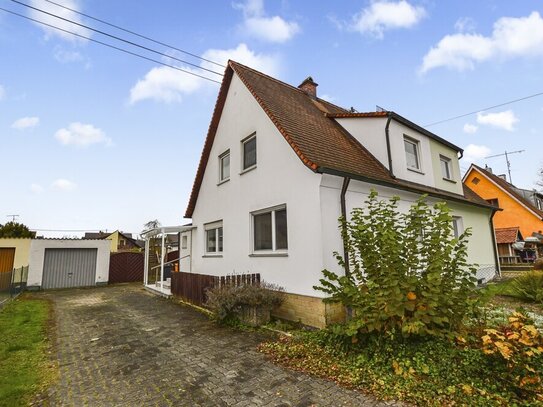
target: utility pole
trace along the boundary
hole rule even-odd
[[[13,215],[6,215],[6,217],[10,217],[12,218],[12,222],[15,222],[16,221],[16,217],[17,218],[21,215],[15,214],[11,214]]]
[[[526,150],[516,150],[518,151],[514,151],[510,152],[506,151],[502,154],[499,154],[486,157],[484,158],[487,159],[497,157],[505,156],[506,160],[507,168],[509,176],[509,181],[512,185],[513,184],[511,174],[511,165],[509,159],[509,155],[512,154],[521,153],[525,151]]]

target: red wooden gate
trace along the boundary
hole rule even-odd
[[[144,270],[144,253],[136,252],[121,252],[117,253],[112,253],[110,257],[109,279],[109,283],[136,282],[143,282]]]

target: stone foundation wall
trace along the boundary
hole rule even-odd
[[[286,320],[295,321],[299,321],[303,324],[319,328],[324,328],[328,325],[334,323],[345,321],[345,308],[340,304],[325,304],[321,298],[295,294],[285,293],[285,300],[281,306],[273,312],[273,315]]]

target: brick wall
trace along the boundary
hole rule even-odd
[[[285,296],[285,300],[281,306],[273,312],[273,315],[283,319],[294,321],[301,321],[303,324],[319,328],[323,328],[330,324],[343,321],[345,317],[345,312],[344,307],[340,304],[325,304],[321,298],[314,297],[288,293]]]

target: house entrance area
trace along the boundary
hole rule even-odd
[[[189,264],[188,269],[183,271],[190,272],[190,263],[191,251],[186,245],[185,238],[180,246],[181,235],[187,232],[191,232],[195,227],[191,225],[185,226],[158,227],[143,232],[142,236],[145,240],[144,286],[150,291],[157,294],[168,297],[172,295],[171,289],[172,273],[180,271],[181,265]]]

